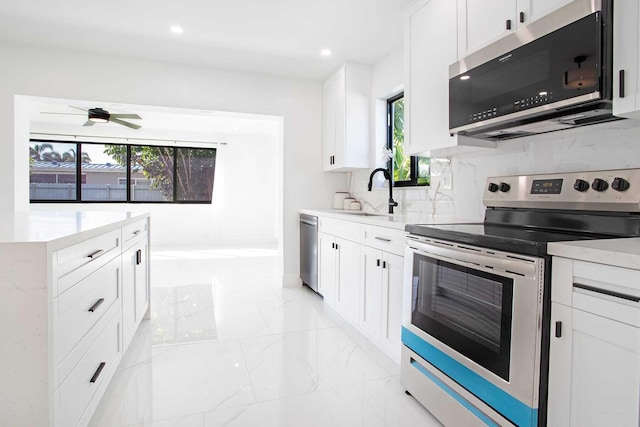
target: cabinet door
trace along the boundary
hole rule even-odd
[[[449,65],[457,60],[457,34],[456,3],[451,0],[431,0],[412,12],[408,18],[405,54],[408,55],[405,70],[405,153],[416,154],[438,148],[450,146],[455,143],[448,132],[448,100]]]
[[[457,0],[458,12],[458,54],[461,58],[503,37],[516,29],[518,22],[516,18],[516,2],[512,0]]]
[[[133,246],[124,252],[122,256],[122,296],[123,320],[122,324],[123,332],[123,348],[127,348],[130,341],[135,331],[136,321],[136,287],[135,283],[136,255],[137,247]]]
[[[345,166],[345,156],[344,158],[346,139],[346,70],[344,66],[337,72],[334,84],[335,121],[335,141],[334,150],[333,169],[339,168]]]
[[[145,239],[133,247],[136,249],[135,270],[135,294],[136,316],[136,324],[141,321],[147,310],[149,302],[149,286],[147,273],[148,271],[149,251],[147,239]]]
[[[382,319],[381,323],[382,329],[381,341],[383,346],[387,352],[395,361],[399,363],[401,350],[401,333],[402,311],[404,258],[400,256],[388,253],[384,253],[383,261],[382,302]]]
[[[382,266],[383,260],[382,251],[370,247],[364,246],[362,252],[363,277],[361,298],[362,304],[360,312],[360,327],[375,343],[379,343],[381,332],[382,304]]]
[[[639,28],[640,8],[637,0],[618,0],[615,4],[614,10],[613,77],[613,115],[635,119],[640,119],[640,95],[639,90],[640,76],[638,72],[640,51],[640,32]],[[624,94],[621,93],[621,83],[624,85]],[[621,82],[621,72],[624,72],[624,80]]]
[[[319,276],[318,280],[319,284],[319,292],[323,297],[325,302],[331,307],[336,309],[337,300],[336,299],[336,289],[337,285],[336,280],[336,254],[334,237],[323,233],[318,233],[319,260],[318,261],[319,269],[318,267]]]
[[[518,26],[524,26],[541,18],[571,3],[576,0],[517,0]],[[519,19],[523,17],[523,22]]]
[[[354,242],[342,239],[335,239],[338,246],[338,276],[337,299],[338,311],[349,321],[353,324],[358,324],[359,306],[359,296],[361,273],[360,245]]]
[[[549,413],[551,425],[559,425],[576,427],[603,426],[607,425],[619,427],[639,426],[640,392],[640,329],[627,324],[576,309],[565,307],[561,311],[571,310],[571,325],[562,324],[562,337],[555,339],[555,323],[552,323],[552,340],[551,344]],[[554,374],[559,374],[565,377],[564,381],[554,382]],[[551,308],[558,310],[557,304]]]
[[[324,141],[323,160],[323,166],[324,170],[329,170],[333,168],[333,159],[335,154],[336,132],[336,79],[333,78],[325,82],[323,96]]]

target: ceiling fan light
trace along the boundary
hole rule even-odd
[[[93,108],[88,110],[88,120],[89,120],[96,123],[107,123],[109,120],[110,114],[105,110],[101,108]]]

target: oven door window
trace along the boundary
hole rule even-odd
[[[509,381],[509,371],[513,294],[513,279],[458,265],[414,253],[413,271],[412,308],[412,324],[505,380]]]

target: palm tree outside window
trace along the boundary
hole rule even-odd
[[[393,170],[393,175],[394,187],[425,186],[429,185],[430,181],[430,157],[404,155],[404,93],[399,94],[387,100],[387,123],[388,127],[387,148],[393,153],[389,161],[389,170]]]

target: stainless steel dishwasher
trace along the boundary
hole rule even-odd
[[[318,292],[318,222],[317,217],[300,213],[300,275],[302,282],[316,292]]]

